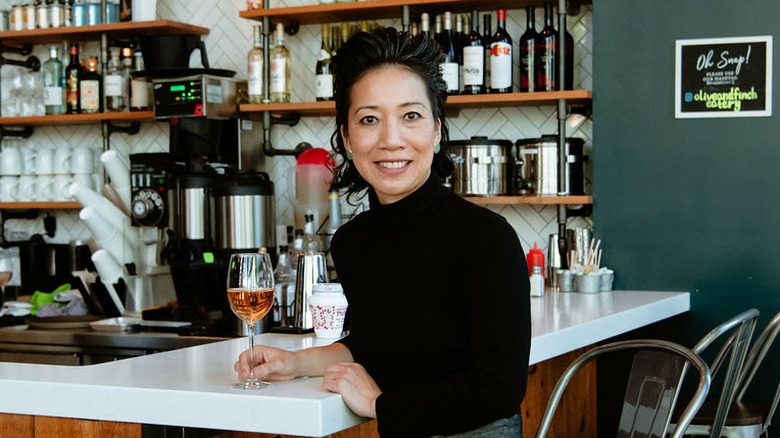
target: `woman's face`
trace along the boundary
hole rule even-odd
[[[351,151],[353,161],[359,173],[373,188],[380,203],[387,204],[395,202],[407,196],[423,185],[430,174],[435,145],[441,140],[441,124],[438,119],[434,119],[425,83],[417,74],[406,68],[394,65],[388,65],[368,72],[351,87],[347,129],[342,128],[341,133],[347,150]]]

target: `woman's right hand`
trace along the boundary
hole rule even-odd
[[[251,365],[255,377],[262,380],[277,381],[291,380],[298,376],[298,360],[295,353],[273,347],[263,346],[256,346],[252,355],[253,363]],[[238,374],[240,380],[243,381],[249,376],[250,368],[250,358],[249,349],[240,354],[238,361],[235,363],[234,368]]]

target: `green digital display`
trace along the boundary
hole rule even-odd
[[[170,86],[170,91],[173,92],[178,92],[185,91],[186,86],[184,85],[172,85],[174,86]]]

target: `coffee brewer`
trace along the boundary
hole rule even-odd
[[[170,119],[170,153],[131,155],[132,213],[133,225],[145,227],[155,227],[158,231],[157,253],[160,263],[169,267],[177,302],[172,311],[143,312],[144,318],[188,321],[207,327],[207,334],[237,334],[242,326],[229,309],[225,288],[228,259],[233,252],[256,251],[259,246],[274,248],[275,242],[273,184],[265,173],[240,169],[240,137],[235,100],[238,89],[247,85],[231,78],[204,74],[195,74],[187,77],[153,79],[156,119]],[[145,240],[148,254],[138,259],[151,259],[149,240]],[[226,240],[224,236],[237,237]]]

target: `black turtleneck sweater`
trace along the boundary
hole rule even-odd
[[[349,303],[350,335],[341,341],[375,380],[383,392],[376,402],[379,433],[383,438],[394,436],[417,437],[464,432],[518,413],[525,393],[530,344],[529,282],[524,254],[516,234],[503,217],[467,201],[441,187],[438,177],[433,174],[422,187],[404,199],[382,206],[373,192],[369,192],[370,209],[342,226],[332,239],[332,258]]]

